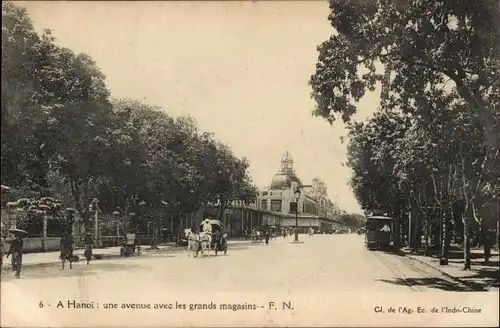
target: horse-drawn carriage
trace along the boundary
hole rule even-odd
[[[227,253],[227,232],[224,231],[223,224],[218,220],[210,220],[209,222],[211,226],[212,232],[212,237],[210,247],[210,249],[214,249],[216,256],[219,251],[225,254]],[[200,225],[200,231],[203,231],[203,227],[206,221],[203,221]]]
[[[253,228],[250,237],[251,235],[251,242],[254,243],[260,243],[266,240],[266,233],[268,237],[272,237],[276,238],[276,230],[277,230],[275,226],[264,225],[257,227]]]
[[[263,241],[263,231],[262,227],[254,227],[251,232],[250,234],[250,238],[252,243],[259,243]]]

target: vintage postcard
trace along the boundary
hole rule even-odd
[[[2,6],[1,152],[1,327],[395,327],[498,326],[499,319],[500,103],[500,17],[497,1],[357,0],[304,1],[3,1]]]

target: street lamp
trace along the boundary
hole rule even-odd
[[[295,242],[297,242],[299,241],[298,236],[298,210],[299,208],[298,203],[301,193],[301,192],[298,186],[294,193],[296,200],[296,217],[295,234]]]
[[[117,238],[117,244],[119,247],[120,243],[120,217],[121,213],[118,208],[112,213],[115,217],[116,228]]]

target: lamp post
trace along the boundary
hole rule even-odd
[[[118,247],[120,244],[120,215],[121,213],[118,208],[112,213],[115,217],[116,226],[117,242]]]
[[[298,203],[301,193],[300,188],[299,190],[298,186],[294,193],[296,200],[296,216],[295,233],[295,242],[297,242],[299,241],[298,236],[298,212],[299,206],[298,208]]]

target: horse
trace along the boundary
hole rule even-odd
[[[200,245],[200,237],[199,235],[192,232],[191,229],[185,229],[184,231],[185,235],[188,240],[188,245],[187,249],[189,258],[191,255],[190,251],[191,252],[193,253],[193,257],[197,257]]]
[[[202,254],[202,255],[207,256],[209,256],[212,243],[212,237],[210,233],[204,231],[199,234],[201,244]],[[205,249],[207,251],[207,255],[204,254]]]

